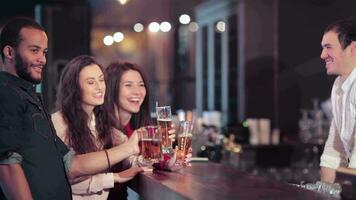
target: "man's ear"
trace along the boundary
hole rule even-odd
[[[6,58],[11,60],[15,58],[15,52],[14,48],[8,45],[6,45],[3,49],[3,53],[5,57]]]

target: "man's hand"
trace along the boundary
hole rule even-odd
[[[168,160],[166,164],[166,168],[171,171],[176,171],[183,168],[183,167],[190,166],[191,166],[190,161],[192,154],[191,155],[192,150],[190,147],[189,152],[189,153],[185,155],[184,160],[182,161],[178,161],[177,163],[177,153],[179,153],[177,147],[176,148],[174,151],[174,153],[173,157]]]
[[[321,167],[321,181],[327,182],[330,183],[334,183],[336,174],[336,170],[331,168],[323,167]]]

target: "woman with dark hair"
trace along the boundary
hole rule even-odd
[[[151,120],[149,108],[149,91],[148,84],[144,75],[140,68],[137,64],[126,62],[114,62],[106,68],[107,79],[107,85],[108,89],[105,98],[105,102],[104,106],[111,120],[114,121],[118,129],[123,129],[124,133],[129,137],[135,129],[151,124]]]
[[[73,59],[66,65],[61,76],[58,92],[57,106],[58,111],[51,115],[58,136],[71,148],[79,154],[84,154],[110,148],[123,143],[128,139],[121,132],[113,128],[113,123],[107,113],[103,111],[102,107],[106,90],[105,78],[102,67],[91,57],[83,55]],[[107,199],[108,193],[108,189],[113,187],[115,182],[126,182],[143,169],[135,167],[118,173],[102,173],[87,177],[82,177],[75,180],[71,180],[73,199]]]
[[[147,80],[141,68],[137,64],[128,62],[114,62],[105,69],[106,73],[107,93],[105,97],[104,109],[108,114],[111,121],[115,122],[115,128],[122,130],[129,138],[135,129],[152,124],[152,121],[150,117],[149,100],[149,90]],[[164,154],[164,161],[154,165],[155,168],[161,169],[176,170],[182,166],[175,165],[176,158],[174,155],[171,159],[170,155]],[[117,188],[112,192],[110,192],[109,199],[124,199],[125,190]],[[191,155],[189,153],[187,161],[188,162]]]

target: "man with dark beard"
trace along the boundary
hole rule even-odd
[[[111,166],[134,154],[139,153],[137,133],[122,145],[101,151],[87,154],[76,155],[74,151],[69,149],[56,134],[49,116],[45,110],[39,94],[35,92],[35,85],[41,82],[43,68],[46,63],[46,57],[48,41],[47,36],[43,28],[33,20],[24,18],[17,18],[7,23],[2,30],[0,37],[0,46],[4,72],[0,72],[0,193],[0,199],[51,199],[62,200],[71,199],[71,192],[67,177],[74,178],[97,173],[107,170]]]

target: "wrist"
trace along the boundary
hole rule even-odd
[[[119,177],[118,173],[113,173],[114,184],[115,183],[119,183]]]
[[[131,156],[135,154],[134,149],[133,149],[131,144],[127,142],[126,141],[123,145],[122,143],[123,152],[126,152],[127,153],[127,157]]]

